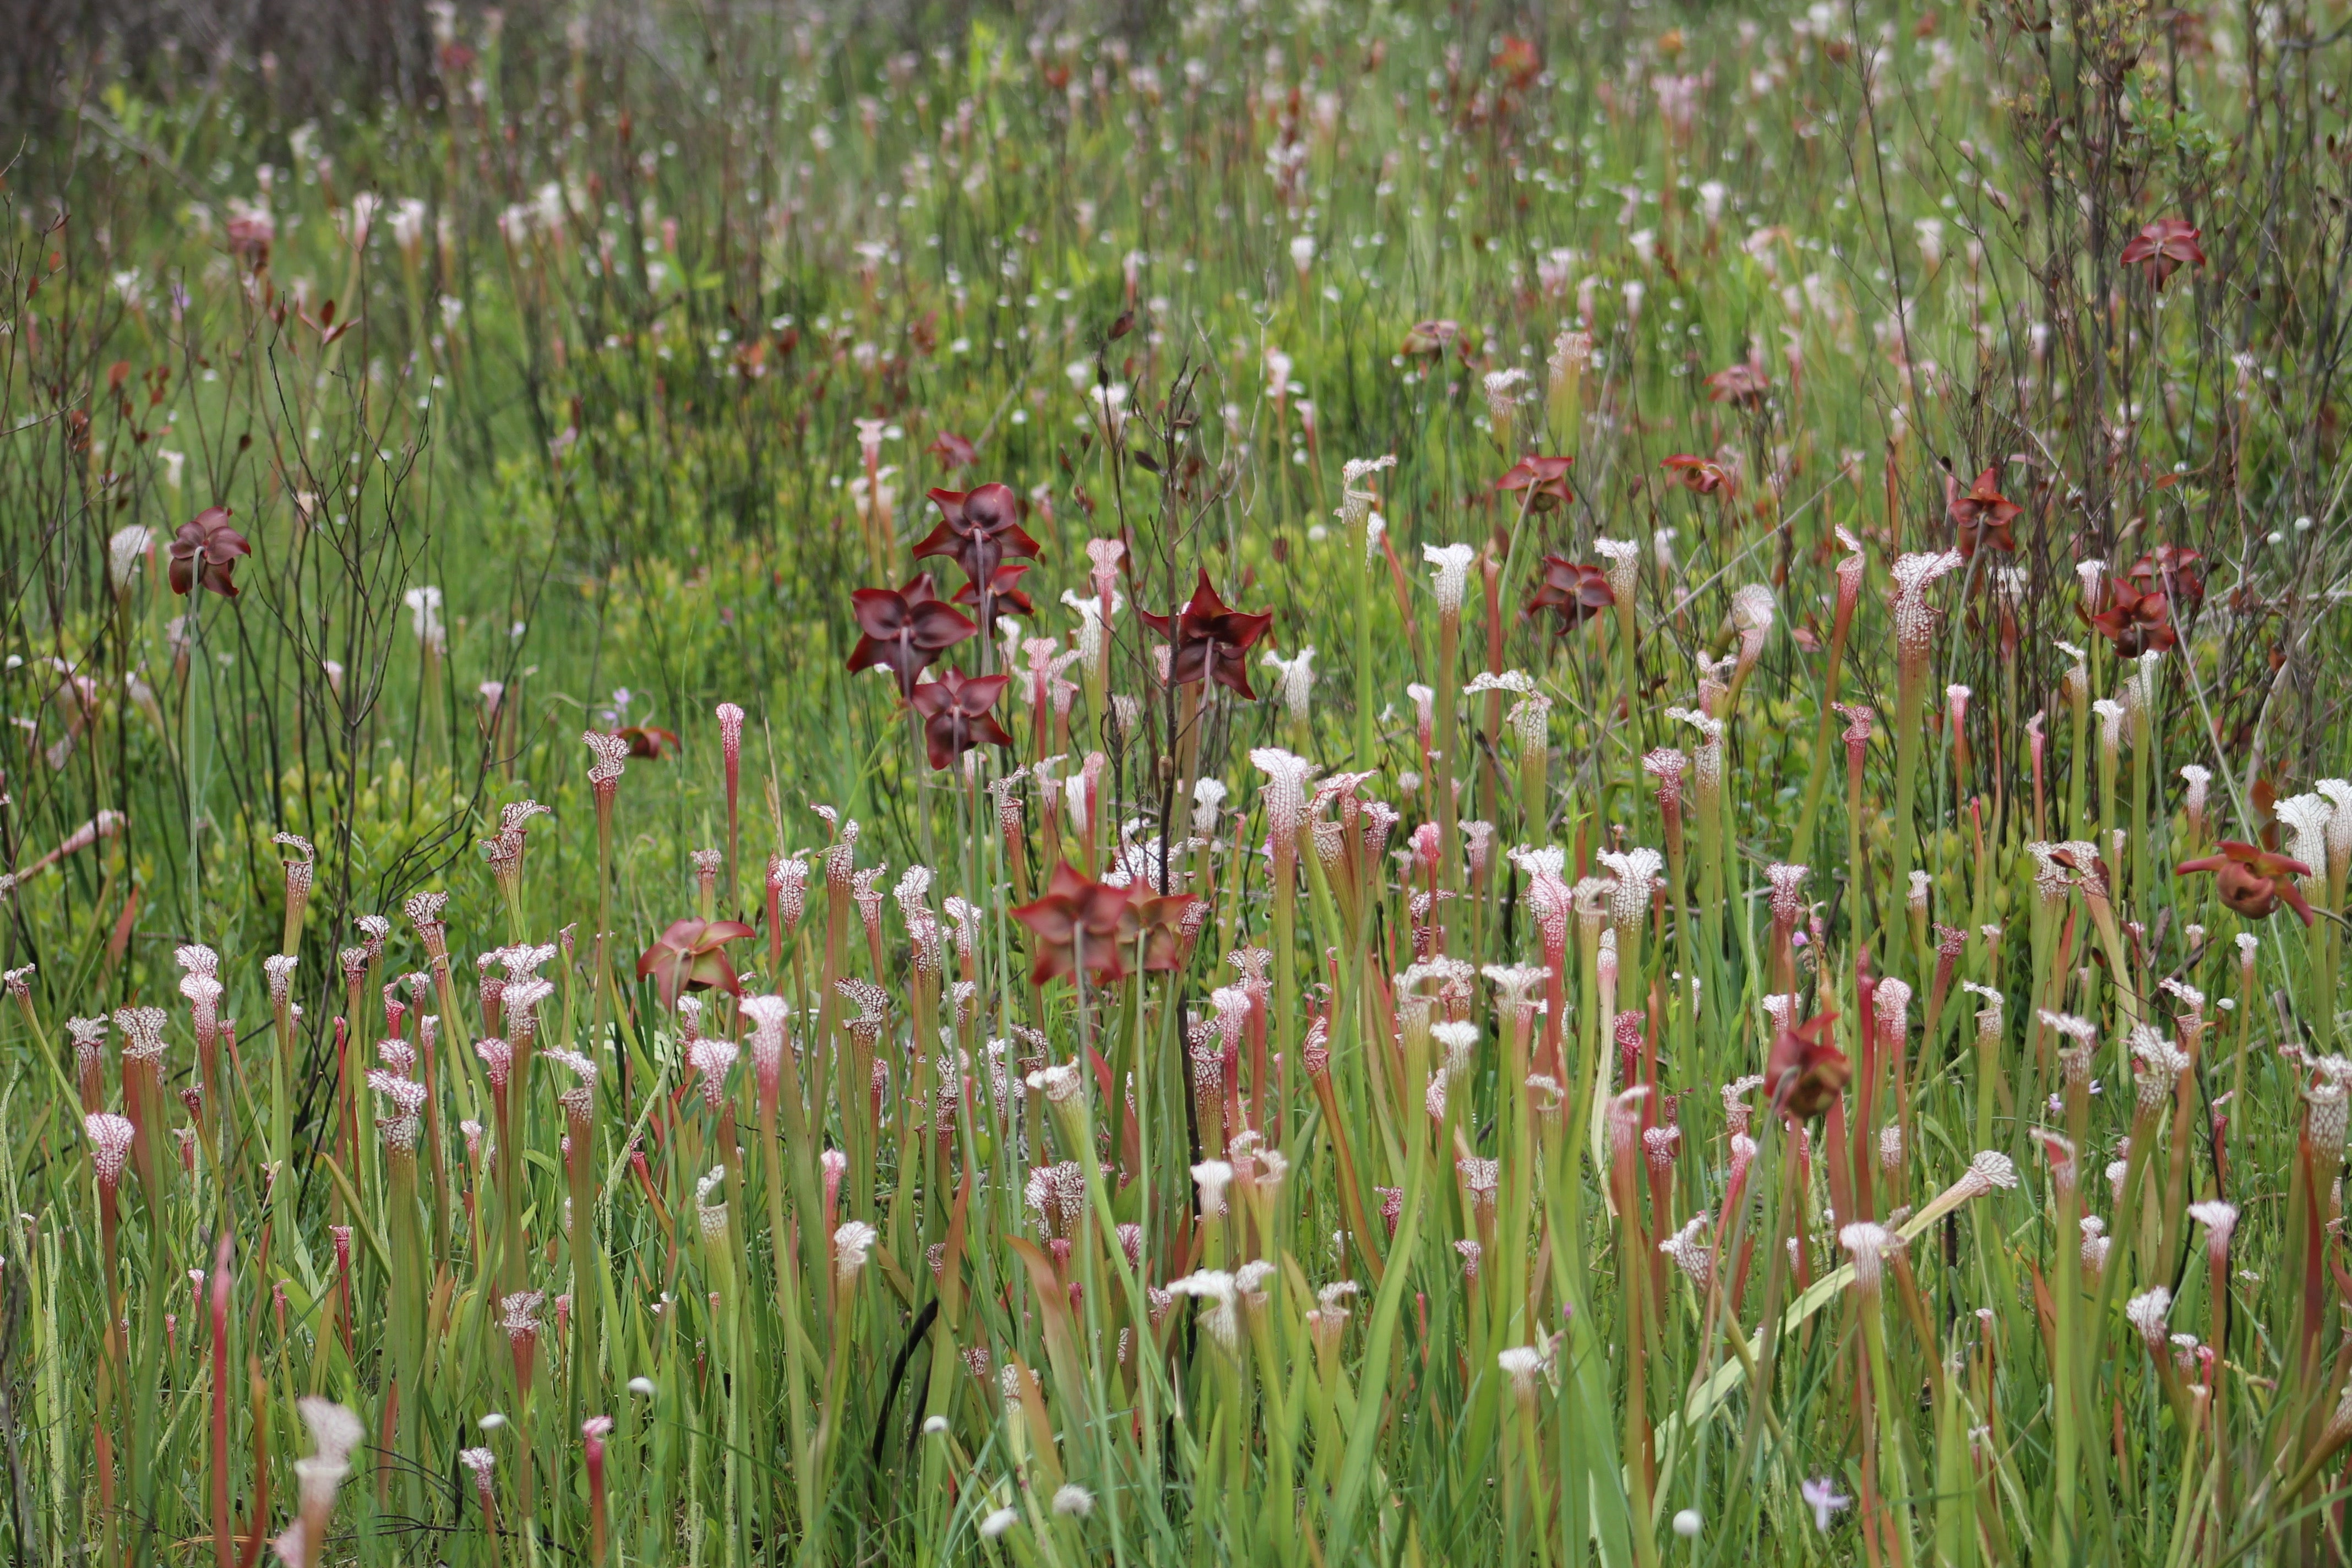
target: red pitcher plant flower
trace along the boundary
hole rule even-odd
[[[1492,485],[1496,492],[1522,494],[1525,509],[1531,513],[1541,514],[1558,510],[1574,500],[1567,479],[1574,458],[1531,456],[1522,458]]]
[[[1727,499],[1737,493],[1737,481],[1728,470],[1716,460],[1696,455],[1679,454],[1665,458],[1660,466],[1670,471],[1685,488],[1697,495],[1723,495]]]
[[[1605,569],[1596,565],[1576,563],[1558,554],[1546,554],[1541,561],[1543,582],[1527,600],[1525,612],[1531,616],[1544,609],[1554,613],[1556,635],[1565,636],[1581,623],[1615,605],[1616,598]]]
[[[947,601],[939,598],[931,574],[924,571],[899,589],[863,588],[852,592],[853,607],[861,633],[845,666],[852,672],[869,668],[885,668],[893,674],[902,697],[911,699],[922,671],[950,647],[975,634],[976,625]]]
[[[2248,920],[2265,920],[2284,902],[2308,927],[2315,917],[2296,879],[2313,875],[2310,865],[2252,843],[2226,839],[2219,842],[2217,854],[2178,864],[2177,876],[2210,871],[2216,874],[2216,888],[2224,904]]]
[[[661,933],[641,956],[635,970],[638,979],[654,978],[665,1006],[675,1005],[680,994],[690,990],[716,989],[740,996],[741,986],[726,951],[727,944],[756,935],[751,927],[739,921],[688,918],[676,921]]]
[[[226,597],[237,597],[241,590],[232,578],[236,561],[251,553],[249,542],[230,525],[231,511],[216,506],[208,508],[179,528],[169,548],[169,579],[173,593],[186,597],[198,587]]]
[[[2105,610],[2095,616],[2078,605],[2078,615],[2110,642],[2119,656],[2134,659],[2148,652],[2170,649],[2178,643],[2178,634],[2172,623],[2169,602],[2162,591],[2139,592],[2124,581],[2110,580],[2111,602]]]
[[[914,687],[909,703],[922,720],[929,762],[936,769],[949,769],[961,754],[982,743],[1010,748],[1015,742],[993,715],[992,708],[1011,680],[1007,676],[971,677],[949,668],[940,680]]]
[[[1795,1026],[1778,1028],[1764,1075],[1775,1107],[1796,1121],[1810,1121],[1824,1113],[1841,1094],[1853,1071],[1850,1060],[1826,1039],[1837,1015],[1825,1013]]]
[[[1271,628],[1272,613],[1247,613],[1230,608],[1218,595],[1203,567],[1190,602],[1168,616],[1139,612],[1145,623],[1174,643],[1168,678],[1172,685],[1187,685],[1212,679],[1252,701],[1256,698],[1248,679],[1246,654]]]
[[[992,584],[1000,566],[1011,557],[1034,558],[1039,552],[1039,544],[1020,526],[1020,499],[1005,483],[991,482],[964,492],[934,489],[928,497],[940,510],[942,521],[912,550],[917,560],[938,556],[955,560],[973,584]]]
[[[2203,267],[2207,259],[2198,242],[2202,231],[2179,216],[2167,216],[2146,225],[2125,246],[2118,259],[2125,267],[2138,266],[2152,287],[2160,290],[2172,274],[2184,266]]]
[[[1946,475],[1947,515],[1955,529],[1958,547],[1963,559],[1972,557],[1980,546],[2013,554],[2018,547],[2011,529],[2023,509],[2004,496],[1998,488],[1999,468],[1988,466],[1964,491],[1953,476]]]

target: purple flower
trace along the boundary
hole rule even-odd
[[[1806,1479],[1800,1487],[1803,1500],[1813,1511],[1817,1530],[1826,1534],[1836,1513],[1851,1506],[1853,1499],[1839,1494],[1832,1479],[1827,1476]]]

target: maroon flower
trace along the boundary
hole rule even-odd
[[[1448,319],[1417,321],[1409,331],[1401,347],[1402,353],[1408,358],[1441,355],[1447,347],[1460,340],[1460,328],[1457,321]]]
[[[896,677],[902,697],[911,697],[921,672],[947,648],[974,634],[974,623],[937,595],[932,576],[926,571],[898,590],[866,588],[852,593],[853,605],[862,634],[846,664],[851,672],[876,666],[889,668]]]
[[[1211,679],[1234,690],[1246,700],[1256,700],[1248,679],[1245,654],[1271,628],[1272,613],[1252,614],[1233,610],[1221,600],[1202,568],[1191,601],[1170,616],[1141,613],[1146,623],[1174,643],[1170,672],[1172,684],[1182,685]]]
[[[1511,35],[1505,37],[1495,49],[1490,62],[1492,69],[1512,88],[1522,90],[1533,84],[1543,69],[1542,55],[1534,43],[1521,37]]]
[[[1706,377],[1705,382],[1710,401],[1749,406],[1760,405],[1770,390],[1771,383],[1759,362],[1751,360],[1738,363]]]
[[[1987,467],[1964,492],[1952,476],[1947,475],[1947,512],[1957,531],[1958,548],[1964,558],[1971,557],[1981,545],[2013,554],[2017,547],[2011,530],[2014,521],[2023,509],[2002,495],[1997,486],[1998,468]]]
[[[2201,554],[2194,549],[2162,543],[2134,563],[2127,574],[2143,595],[2160,592],[2169,600],[2179,604],[2183,613],[2192,615],[2201,605],[2206,590],[2201,573]]]
[[[2160,592],[2140,593],[2118,581],[2114,587],[2114,598],[2108,609],[2095,616],[2078,605],[2078,614],[2112,644],[2120,657],[2132,658],[2173,647],[2178,640],[2166,595]]]
[[[1017,584],[1034,563],[1024,561],[1011,561],[999,564],[991,576],[984,598],[978,583],[968,583],[952,595],[951,604],[977,610],[988,623],[982,630],[993,632],[993,616],[1007,607],[1024,616],[1034,614],[1034,605],[1029,595]]]
[[[198,586],[227,597],[236,597],[240,591],[231,577],[235,561],[251,553],[247,541],[228,524],[232,512],[218,506],[208,508],[179,528],[169,548],[169,582],[175,595],[188,595]]]
[[[1526,509],[1532,513],[1544,513],[1555,510],[1574,500],[1566,478],[1573,458],[1530,456],[1520,460],[1493,484],[1497,492],[1527,492]]]
[[[971,467],[976,460],[976,447],[970,439],[951,432],[942,432],[927,450],[945,467],[951,470]]]
[[[615,731],[616,736],[627,742],[629,757],[648,760],[661,760],[666,756],[675,756],[679,750],[679,740],[675,731],[649,725],[632,725]]]
[[[927,494],[940,509],[943,519],[914,549],[915,559],[941,555],[957,561],[972,583],[986,583],[1007,557],[1036,557],[1040,546],[1019,525],[1019,499],[1006,484],[992,482],[962,493],[935,488]]]
[[[1126,976],[1123,934],[1131,941],[1136,917],[1129,890],[1091,881],[1066,862],[1055,866],[1044,896],[1009,912],[1035,935],[1036,953],[1029,978],[1034,985],[1082,970],[1113,981]]]
[[[2225,905],[2251,921],[2268,918],[2282,902],[2293,910],[2306,927],[2314,923],[2313,912],[2296,882],[2298,877],[2313,875],[2310,866],[2284,855],[2242,841],[2222,840],[2216,855],[2179,864],[2176,875],[2211,871],[2217,873],[2217,889]]]
[[[1563,636],[1587,618],[1615,605],[1616,600],[1603,569],[1594,565],[1571,562],[1562,556],[1547,554],[1542,559],[1544,584],[1530,595],[1525,607],[1529,615],[1548,608],[1555,613],[1558,633]]]
[[[1192,934],[1186,931],[1187,918],[1201,900],[1190,893],[1150,897],[1130,887],[1130,906],[1134,918],[1134,937],[1142,942],[1141,969],[1146,972],[1171,972],[1183,967]],[[1131,939],[1126,945],[1136,945]]]
[[[1852,1074],[1851,1061],[1824,1037],[1836,1014],[1823,1014],[1793,1027],[1778,1031],[1764,1074],[1776,1108],[1802,1121],[1822,1115],[1834,1103]]]
[[[734,921],[707,921],[688,917],[672,923],[646,951],[636,965],[637,978],[655,977],[664,1005],[674,1005],[680,992],[713,988],[740,996],[740,984],[724,950],[727,943],[755,935],[751,926]]]
[[[2207,258],[2198,243],[2202,231],[2179,216],[2158,219],[2143,227],[2125,247],[2119,258],[2125,266],[2141,266],[2151,285],[2160,291],[2168,278],[2182,266],[2203,266]]]
[[[990,711],[1011,679],[1005,676],[971,678],[951,668],[944,670],[940,680],[917,686],[909,698],[910,704],[923,718],[927,750],[931,765],[937,769],[949,769],[962,753],[983,742],[1010,747],[1014,741]]]
[[[1736,481],[1728,470],[1713,459],[1680,453],[1664,459],[1661,466],[1674,473],[1678,481],[1694,493],[1701,495],[1722,494],[1728,497],[1736,493]]]

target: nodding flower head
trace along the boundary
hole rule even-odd
[[[1441,617],[1459,618],[1466,595],[1468,570],[1477,552],[1470,544],[1458,542],[1445,545],[1423,545],[1423,559],[1433,566],[1433,592]]]
[[[168,1015],[160,1007],[128,1007],[116,1010],[114,1023],[125,1037],[121,1055],[126,1062],[152,1062],[160,1059],[165,1052],[163,1032],[168,1023]]]
[[[136,1128],[127,1117],[109,1112],[98,1112],[84,1116],[84,1132],[90,1145],[90,1162],[102,1188],[110,1194],[117,1188],[127,1164],[129,1153],[136,1135]]]

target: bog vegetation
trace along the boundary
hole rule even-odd
[[[991,10],[906,33],[799,7],[433,13],[415,71],[379,98],[268,51],[89,41],[38,106],[0,193],[0,1540],[25,1563],[2294,1563],[2342,1560],[2352,1460],[2352,1256],[2341,1230],[2352,1034],[2343,980],[2352,820],[2346,404],[2347,15],[2338,0],[2154,9],[2137,0],[1493,8],[1202,0],[1154,18]]]

